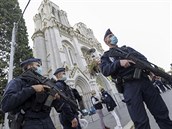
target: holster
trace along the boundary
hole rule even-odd
[[[112,79],[112,81],[116,84],[116,88],[119,93],[123,93],[124,91],[123,83],[123,79],[121,78],[115,78],[117,79]]]
[[[23,115],[20,111],[20,113],[13,114],[9,113],[8,117],[9,121],[9,124],[8,122],[10,129],[22,129],[22,127],[24,120],[24,113]]]

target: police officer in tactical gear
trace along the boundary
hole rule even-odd
[[[117,46],[118,39],[117,38],[111,31],[112,30],[108,29],[105,34],[104,39],[105,43],[109,46],[110,49],[103,54],[100,65],[101,71],[105,76],[110,76],[114,79],[121,78],[123,83],[121,86],[123,88],[122,92],[131,118],[134,123],[135,127],[135,129],[150,129],[149,119],[148,118],[144,104],[144,102],[151,113],[154,117],[160,129],[172,129],[172,122],[169,117],[169,112],[166,105],[160,95],[158,94],[153,86],[152,82],[148,79],[148,74],[151,74],[142,70],[141,73],[140,77],[137,77],[133,76],[136,71],[136,69],[134,66],[135,62],[131,60],[124,59],[118,56],[110,57],[109,54],[114,48],[119,48],[124,51],[128,53],[133,54],[136,58],[147,61],[146,57],[132,48],[124,46],[120,47]]]
[[[55,128],[52,121],[50,117],[50,113],[51,107],[45,107],[44,104],[49,94],[46,91],[47,87],[48,89],[49,87],[45,85],[39,84],[33,80],[31,80],[28,78],[24,78],[20,76],[12,80],[7,84],[2,100],[1,105],[2,103],[2,108],[3,112],[9,112],[9,118],[11,122],[11,125],[10,123],[12,129],[55,129]],[[31,58],[27,60],[26,60],[21,63],[21,66],[23,69],[25,71],[29,69],[33,69],[34,68],[37,73],[41,74],[42,70],[42,64],[40,59],[35,58]],[[62,103],[59,98],[60,98],[58,94],[56,94],[52,105],[57,111],[61,106],[64,110],[67,110],[69,106],[64,104],[62,107]],[[69,113],[68,111],[65,113]],[[14,116],[16,117],[11,117]]]
[[[60,115],[59,113],[60,122],[63,126],[64,129],[81,129],[78,119],[78,115],[79,115],[78,111],[72,107],[69,107],[71,108],[67,110],[70,110],[70,114],[66,114],[65,110],[64,112],[59,111]],[[58,68],[54,73],[54,78],[56,81],[56,86],[63,92],[64,92],[67,97],[71,98],[71,100],[73,100],[77,105],[76,99],[71,88],[65,83],[66,78],[67,80],[65,72],[65,68]],[[65,100],[64,103],[66,103]]]

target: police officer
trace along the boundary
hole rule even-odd
[[[116,128],[115,126],[114,129],[122,129],[122,126],[119,118],[114,109],[115,109],[116,105],[117,106],[115,102],[111,96],[108,92],[103,89],[105,88],[100,88],[100,91],[102,96],[101,97],[102,103],[104,103],[105,104],[108,111],[109,112],[110,112],[115,119],[117,124]]]
[[[115,48],[119,48],[124,51],[131,54],[134,54],[135,57],[145,61],[147,61],[146,57],[132,48],[124,46],[120,47],[117,46],[118,39],[117,38],[111,31],[112,30],[108,29],[105,34],[104,39],[105,43],[109,46],[110,49],[103,54],[100,65],[101,71],[105,76],[110,76],[114,79],[118,78],[122,78],[123,86],[123,93],[126,104],[131,118],[134,123],[135,127],[135,129],[150,129],[149,119],[148,118],[145,107],[144,106],[144,102],[147,106],[147,107],[155,119],[160,128],[161,129],[172,129],[172,122],[169,117],[169,112],[166,105],[161,97],[156,91],[151,82],[146,75],[150,74],[142,70],[142,72],[140,78],[136,78],[133,76],[136,69],[134,66],[135,62],[132,61],[127,59],[124,59],[118,56],[112,57],[109,56],[109,53]]]
[[[69,108],[71,109],[67,109],[71,111],[71,113],[70,114],[66,114],[67,110],[65,113],[65,111],[63,112],[59,111],[60,113],[59,117],[60,119],[61,124],[62,124],[64,129],[81,129],[78,119],[78,117],[79,113],[78,113],[77,109],[75,109],[71,107]],[[67,80],[65,72],[65,68],[59,68],[54,72],[55,78],[54,78],[56,81],[56,85],[61,91],[65,93],[65,95],[73,100],[77,105],[77,103],[71,88],[65,83],[66,78]]]
[[[50,113],[51,107],[46,107],[45,108],[44,103],[47,98],[48,94],[45,90],[50,87],[40,84],[37,83],[37,81],[31,80],[27,78],[20,77],[20,76],[12,80],[7,84],[2,100],[1,105],[2,103],[2,108],[3,112],[10,112],[11,115],[10,114],[9,119],[12,114],[12,116],[17,116],[17,120],[18,121],[15,121],[16,119],[12,119],[11,128],[18,129],[55,129],[55,128],[51,119],[49,115]],[[20,64],[24,72],[25,71],[29,69],[34,69],[37,73],[41,74],[42,72],[42,64],[40,59],[36,58],[31,58],[29,59],[24,61]],[[54,98],[53,105],[54,103],[56,109],[60,106],[58,93]],[[69,107],[67,106],[63,106],[63,109],[67,109]],[[18,122],[20,121],[19,126],[18,124],[16,128],[16,123]],[[16,118],[16,117],[12,117],[15,118]]]

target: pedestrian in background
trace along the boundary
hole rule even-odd
[[[97,95],[96,97],[96,91],[94,90],[91,91],[92,96],[91,97],[91,101],[93,105],[96,110],[96,112],[98,115],[99,116],[102,129],[111,129],[107,127],[106,126],[103,119],[104,116],[102,111],[103,107],[102,103],[101,102],[101,101]]]
[[[122,129],[122,126],[119,118],[115,111],[115,107],[117,106],[114,100],[108,92],[103,89],[105,88],[100,88],[101,96],[102,103],[104,103],[105,104],[108,111],[109,112],[110,112],[115,119],[116,120],[117,126],[113,128],[116,129]]]

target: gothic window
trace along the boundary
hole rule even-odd
[[[43,15],[43,9],[42,7],[41,12]]]
[[[52,13],[55,17],[55,9],[56,8],[52,7]]]
[[[69,54],[72,64],[75,64],[76,63],[74,54],[71,48],[68,48]]]
[[[51,65],[50,58],[50,54],[48,54],[47,56],[47,60],[48,70],[48,74],[51,70]]]
[[[66,46],[63,46],[66,58],[66,62],[69,66],[70,62],[67,50]]]
[[[76,60],[75,50],[73,46],[71,46],[73,45],[69,43],[71,42],[66,41],[62,41],[63,45],[64,53],[66,57],[66,63],[70,66],[76,65],[77,61]]]

